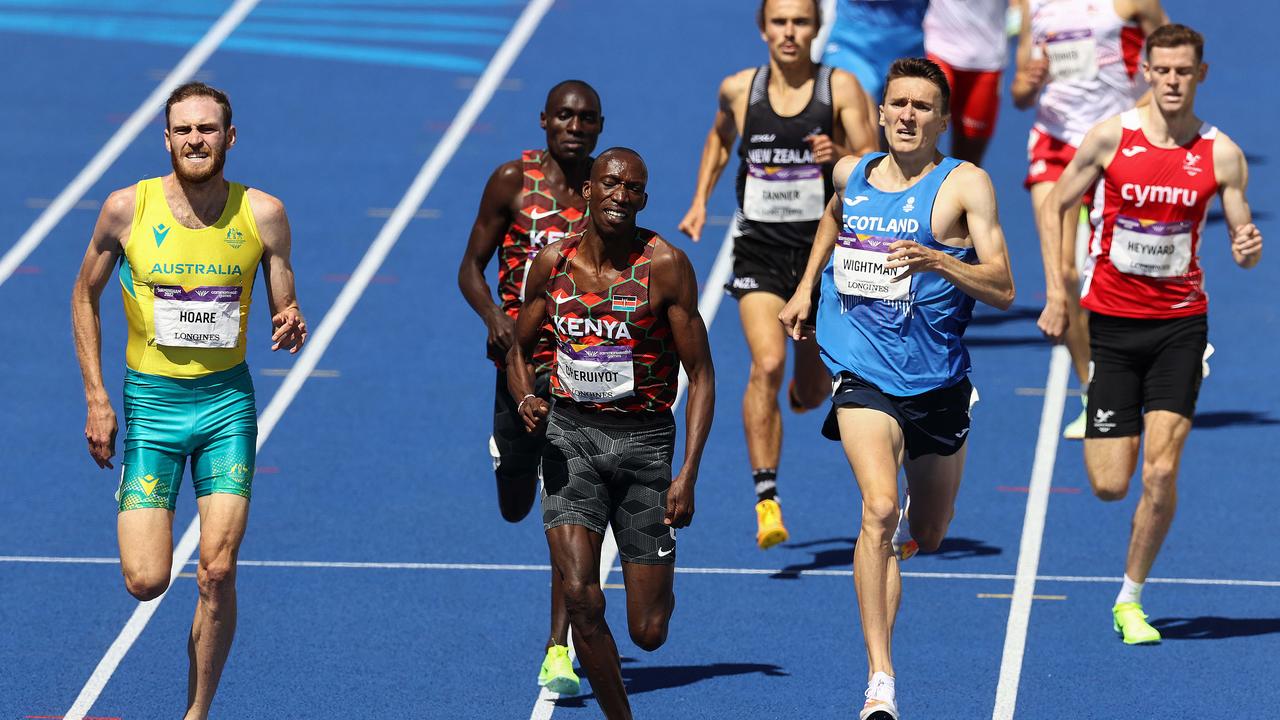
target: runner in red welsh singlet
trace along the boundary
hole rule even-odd
[[[505,520],[515,523],[526,517],[533,504],[538,486],[541,437],[527,434],[507,390],[506,355],[511,345],[529,266],[541,248],[582,228],[586,206],[581,194],[593,160],[591,156],[604,125],[598,94],[586,82],[571,80],[559,83],[549,91],[540,124],[546,132],[546,150],[524,150],[520,159],[501,164],[492,174],[486,186],[459,270],[458,283],[464,297],[486,324],[488,356],[497,366],[493,429],[489,444],[497,483],[499,508]],[[553,585],[550,635],[538,682],[560,694],[577,694],[580,682],[573,670],[567,647],[568,620],[557,590]],[[531,353],[536,375],[534,392],[548,398],[548,374],[554,351],[549,339],[544,338]],[[498,304],[494,299],[483,272],[496,252],[498,256]]]
[[[1146,84],[1138,70],[1143,38],[1168,20],[1158,0],[1020,0],[1022,24],[1017,52],[1017,71],[1010,90],[1015,104],[1020,110],[1035,106],[1036,119],[1028,141],[1028,173],[1024,182],[1030,193],[1033,210],[1037,214],[1088,130],[1096,124],[1136,105],[1146,92]],[[1067,287],[1071,317],[1066,343],[1081,387],[1087,384],[1089,356],[1087,322],[1078,304],[1078,284],[1074,279]],[[1075,205],[1067,210],[1063,224],[1064,242],[1077,236],[1077,228],[1084,225],[1078,196]],[[1079,440],[1084,437],[1085,416],[1083,412],[1064,428],[1063,437]],[[1082,263],[1083,254],[1074,252],[1069,256]]]
[[[641,648],[652,651],[664,644],[674,604],[675,529],[690,524],[694,509],[694,487],[714,408],[714,376],[705,327],[697,309],[697,281],[686,255],[653,232],[636,226],[636,215],[646,205],[647,168],[634,150],[614,148],[599,155],[584,193],[590,209],[586,231],[544,248],[533,263],[508,363],[511,394],[530,433],[547,426],[542,452],[544,525],[552,557],[553,574],[559,581],[572,623],[576,648],[604,714],[613,720],[631,717],[616,646],[604,617],[605,599],[600,586],[601,549],[606,525],[612,526],[622,564],[630,637]],[[534,393],[534,367],[527,362],[543,331],[553,334],[556,344],[552,383],[553,407]],[[681,364],[689,377],[684,462],[678,476],[671,478],[676,433],[672,412]]]
[[[1165,25],[1149,36],[1143,71],[1152,88],[1152,103],[1107,120],[1090,131],[1046,202],[1038,222],[1047,265],[1048,300],[1039,325],[1050,338],[1060,341],[1067,329],[1066,285],[1074,271],[1071,242],[1062,242],[1061,215],[1090,184],[1101,178],[1093,212],[1100,220],[1093,232],[1080,303],[1090,312],[1089,333],[1093,367],[1088,404],[1084,456],[1094,493],[1104,500],[1119,500],[1126,495],[1143,439],[1142,495],[1134,516],[1123,584],[1113,608],[1113,626],[1128,645],[1160,642],[1159,631],[1146,622],[1141,603],[1142,588],[1174,516],[1179,459],[1190,428],[1202,377],[1202,357],[1207,341],[1207,299],[1198,252],[1207,210],[1215,194],[1221,197],[1235,263],[1251,269],[1261,259],[1262,235],[1254,225],[1245,193],[1248,174],[1244,153],[1226,135],[1194,115],[1195,94],[1206,73],[1201,34],[1182,25]]]

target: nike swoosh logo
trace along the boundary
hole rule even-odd
[[[672,548],[665,551],[665,552],[661,549],[657,550],[657,554],[660,558],[665,557],[670,555],[674,552],[674,548]]]
[[[844,198],[844,204],[851,206],[855,206],[861,203],[869,200],[869,197],[864,195],[859,195],[852,199]]]
[[[964,428],[961,432],[955,433],[955,437],[959,438],[963,438],[969,432],[969,428]]]
[[[153,227],[153,234],[156,242],[156,246],[160,247],[166,238],[168,233],[171,228],[164,227],[163,225]]]
[[[563,298],[553,298],[553,299],[557,305],[573,300],[577,299],[580,295],[574,295]]]
[[[150,497],[152,494],[155,487],[158,482],[158,478],[153,478],[149,483],[145,478],[139,479],[139,481],[146,496]]]
[[[1135,146],[1122,149],[1122,153],[1127,157],[1133,157],[1138,154],[1146,151],[1148,149],[1143,146]]]
[[[535,221],[556,214],[560,212],[559,210],[549,210],[541,212],[535,211],[530,211],[530,218]]]

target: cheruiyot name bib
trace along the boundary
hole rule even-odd
[[[1097,50],[1097,42],[1091,29],[1085,28],[1052,33],[1045,37],[1045,50],[1049,59],[1051,79],[1055,81],[1081,81],[1095,79],[1098,75]]]
[[[819,165],[807,165],[767,166],[752,163],[748,165],[743,198],[742,213],[747,220],[762,222],[795,222],[820,220],[826,204],[823,170]]]
[[[634,368],[632,347],[623,345],[586,345],[561,342],[557,350],[556,372],[561,384],[576,402],[606,402],[632,396],[634,392]]]
[[[906,268],[886,268],[890,252],[889,246],[895,239],[844,233],[838,236],[833,253],[834,277],[836,290],[842,295],[862,297],[871,299],[895,301],[905,299],[909,294],[911,283],[909,279],[894,281]]]
[[[1125,274],[1152,277],[1177,277],[1187,274],[1191,259],[1193,226],[1191,221],[1166,222],[1146,221],[1118,215],[1114,226],[1109,256],[1115,268]]]
[[[156,285],[154,289],[153,316],[156,344],[168,347],[235,348],[239,340],[241,287],[202,287],[186,290],[179,286]]]

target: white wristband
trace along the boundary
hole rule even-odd
[[[523,406],[528,399],[537,397],[535,394],[529,393],[522,398],[518,404],[517,409],[517,413],[522,412]]]

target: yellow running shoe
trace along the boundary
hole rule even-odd
[[[546,656],[542,664],[538,679],[538,684],[559,695],[577,695],[580,690],[580,680],[573,670],[572,662],[569,657],[569,650],[567,646],[555,645],[548,648]]]
[[[762,550],[768,549],[788,539],[789,535],[783,523],[780,505],[773,498],[757,502],[756,509],[758,526],[757,543]]]
[[[1144,644],[1158,644],[1161,640],[1161,636],[1158,630],[1146,622],[1147,615],[1143,611],[1140,603],[1132,602],[1116,603],[1113,608],[1113,629],[1122,636],[1125,644],[1133,645]]]

